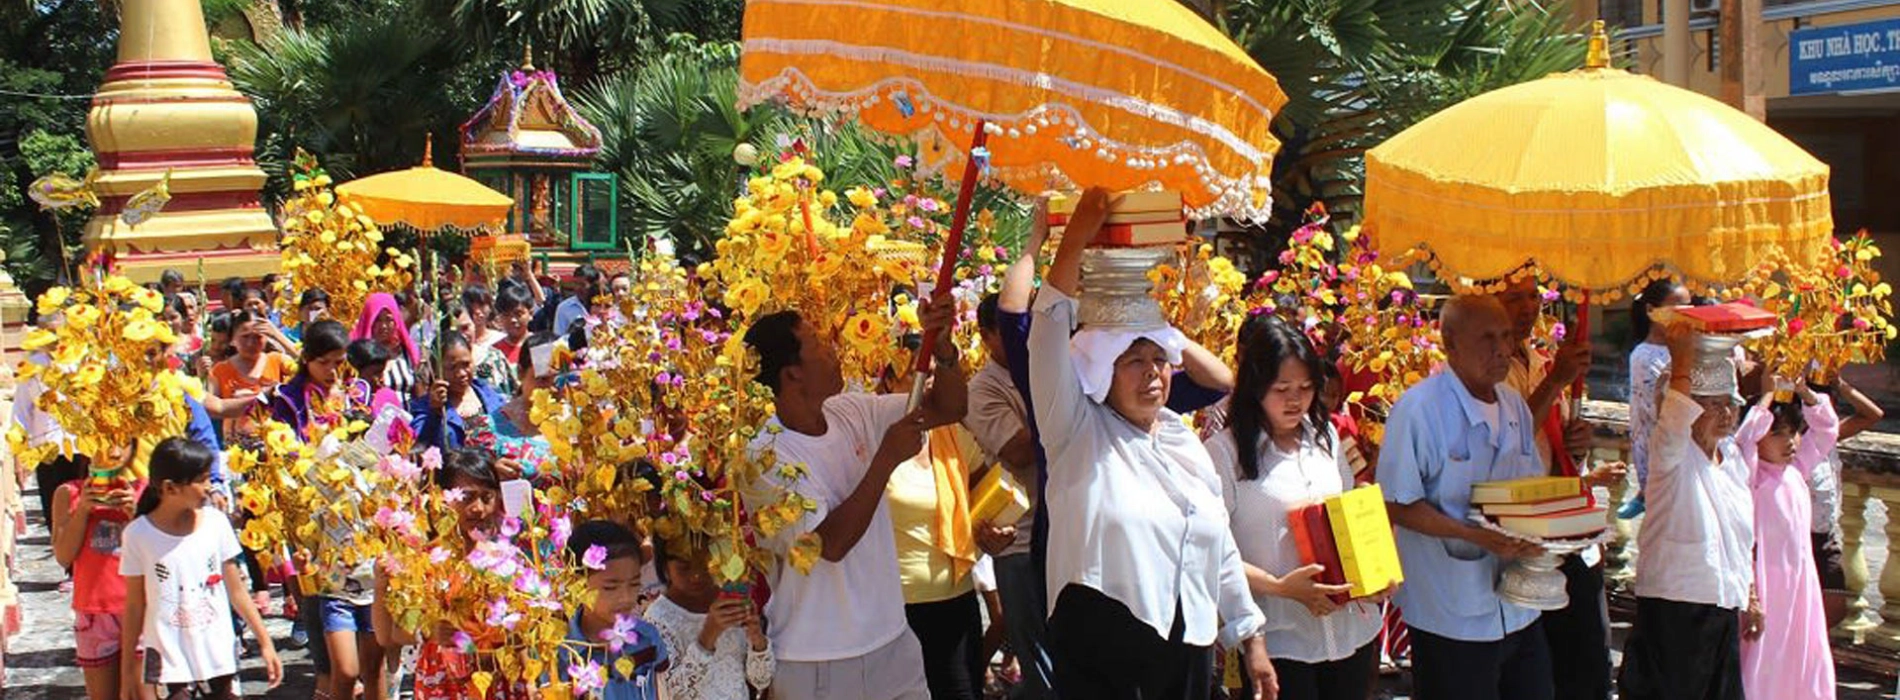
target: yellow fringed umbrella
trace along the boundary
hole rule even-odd
[[[1711,98],[1608,67],[1607,36],[1596,22],[1587,67],[1483,94],[1432,115],[1366,154],[1365,225],[1379,251],[1389,255],[1415,249],[1427,254],[1446,277],[1497,280],[1532,266],[1573,289],[1618,295],[1634,291],[1665,267],[1700,285],[1735,283],[1778,247],[1798,260],[1822,253],[1832,232],[1827,166],[1760,122]]]
[[[514,204],[513,199],[462,175],[438,169],[432,165],[432,142],[426,146],[422,164],[415,168],[378,174],[344,183],[335,190],[346,201],[380,224],[400,223],[426,233],[451,228],[471,230],[501,228]]]
[[[745,11],[740,106],[780,99],[807,111],[852,117],[882,133],[915,138],[922,145],[924,166],[954,173],[972,159],[971,136],[980,128],[986,132],[987,174],[1027,193],[1096,186],[1122,191],[1152,186],[1180,192],[1195,218],[1226,215],[1263,221],[1269,213],[1271,159],[1279,144],[1269,131],[1273,115],[1287,100],[1276,81],[1222,33],[1178,2],[1115,0],[751,0]]]

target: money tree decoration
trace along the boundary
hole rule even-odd
[[[824,173],[798,155],[788,155],[767,173],[749,180],[747,194],[738,200],[725,236],[716,243],[717,258],[699,271],[702,279],[716,280],[734,329],[744,329],[762,315],[786,309],[797,310],[819,335],[839,340],[839,357],[848,383],[872,387],[888,368],[901,365],[911,357],[897,342],[903,331],[894,301],[926,272],[923,244],[904,238],[888,224],[880,196],[873,188],[852,188],[843,197],[823,188]],[[833,224],[833,215],[851,218],[849,225]]]
[[[1269,270],[1254,283],[1254,298],[1264,297],[1250,311],[1274,313],[1306,332],[1320,351],[1338,359],[1344,371],[1366,375],[1357,382],[1363,387],[1346,396],[1346,403],[1358,409],[1366,437],[1375,445],[1382,441],[1384,418],[1403,392],[1426,377],[1444,359],[1436,316],[1415,289],[1407,271],[1411,257],[1383,261],[1356,226],[1336,235],[1327,228],[1329,218],[1323,207],[1316,205],[1307,212],[1307,222],[1289,237],[1288,248],[1278,256],[1279,268]]]
[[[661,537],[710,552],[709,565],[722,584],[744,581],[770,564],[770,553],[754,545],[752,534],[771,537],[815,507],[809,500],[782,489],[751,500],[741,499],[740,486],[757,483],[771,469],[782,485],[803,477],[799,466],[778,466],[771,454],[753,455],[748,448],[772,415],[770,393],[754,381],[757,363],[741,338],[725,330],[725,313],[703,301],[705,287],[672,260],[664,257],[642,260],[618,312],[630,322],[589,327],[588,348],[577,356],[578,371],[572,378],[536,392],[530,416],[549,439],[564,479],[549,490],[550,500],[569,499],[589,516],[644,521]],[[795,544],[791,561],[803,569],[816,559],[816,536]]]
[[[1892,322],[1892,285],[1883,281],[1874,264],[1882,253],[1864,230],[1849,239],[1831,241],[1831,254],[1810,265],[1799,264],[1778,251],[1732,292],[1732,296],[1754,298],[1779,317],[1776,334],[1753,341],[1750,347],[1770,370],[1783,377],[1804,377],[1823,384],[1833,383],[1846,363],[1881,361],[1897,332]]]
[[[1156,298],[1169,322],[1189,338],[1220,357],[1231,366],[1235,359],[1237,332],[1260,299],[1249,297],[1250,287],[1246,277],[1227,257],[1214,255],[1212,245],[1190,245],[1178,253],[1176,263],[1161,265],[1150,271],[1149,278]]]
[[[431,447],[415,462],[400,448],[380,457],[375,467],[384,485],[378,492],[360,553],[380,552],[376,563],[387,582],[387,603],[396,626],[438,645],[450,665],[465,672],[476,697],[486,697],[493,687],[536,688],[542,697],[592,697],[611,671],[631,678],[632,663],[611,670],[594,666],[561,666],[562,651],[590,645],[567,641],[569,612],[594,601],[585,574],[604,566],[604,552],[590,552],[577,561],[567,552],[567,540],[578,518],[572,501],[557,501],[538,491],[519,515],[502,515],[492,524],[462,523],[455,507],[467,494],[433,487],[435,471],[442,468],[440,453]],[[599,642],[619,648],[633,641],[624,635]],[[630,632],[631,620],[613,629]]]
[[[411,287],[416,262],[409,254],[383,245],[383,236],[375,221],[347,202],[339,201],[332,189],[332,181],[313,156],[300,150],[295,156],[294,196],[285,203],[280,244],[283,274],[277,298],[282,310],[293,316],[299,297],[305,290],[322,289],[330,295],[329,315],[333,318],[349,320],[359,316],[368,295],[377,292],[393,292]]]
[[[24,351],[45,353],[45,363],[28,360],[16,372],[21,381],[37,378],[46,386],[36,406],[50,415],[74,439],[70,445],[60,441],[36,447],[18,424],[7,433],[17,459],[28,464],[39,463],[63,448],[98,459],[92,477],[107,479],[127,477],[129,481],[143,480],[150,451],[161,439],[183,433],[191,417],[184,398],[203,396],[202,386],[193,378],[168,366],[165,351],[178,340],[169,325],[158,319],[164,303],[161,294],[102,270],[91,275],[91,283],[77,288],[53,287],[39,297],[36,308],[41,317],[56,316],[57,322],[29,332],[22,344]],[[125,475],[106,455],[128,454]]]

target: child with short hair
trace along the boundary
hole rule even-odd
[[[587,585],[597,595],[592,605],[583,605],[570,622],[568,644],[562,649],[561,669],[572,677],[579,668],[590,664],[603,670],[605,681],[600,697],[604,700],[656,700],[670,697],[665,687],[664,673],[672,662],[660,631],[640,617],[637,607],[641,589],[642,539],[624,525],[606,520],[594,520],[576,526],[566,545],[575,562],[587,570]],[[634,661],[632,677],[622,676],[614,667],[622,658]]]
[[[274,689],[282,679],[282,666],[262,619],[245,589],[236,559],[240,552],[237,536],[226,517],[209,504],[212,450],[183,437],[171,437],[158,444],[150,459],[149,482],[137,505],[138,518],[124,531],[119,570],[125,581],[125,614],[120,646],[121,698],[139,700],[149,688],[161,700],[223,700],[240,697],[237,679],[239,652],[237,635],[228,621],[235,607],[258,638],[270,686]],[[140,664],[139,648],[143,648],[143,669]]]
[[[776,659],[755,607],[744,591],[723,591],[715,583],[704,551],[683,542],[654,538],[655,567],[666,586],[664,595],[651,604],[646,614],[674,656],[675,665],[668,671],[665,684],[675,700],[744,700],[753,691],[769,688],[776,670]]]
[[[1803,381],[1791,386],[1799,402],[1777,402],[1771,386],[1738,427],[1735,441],[1750,469],[1750,489],[1754,498],[1755,553],[1753,618],[1743,621],[1742,676],[1745,695],[1752,698],[1831,699],[1837,694],[1821,587],[1812,563],[1811,508],[1808,480],[1815,468],[1825,468],[1827,457],[1837,441],[1840,422],[1830,402],[1812,392]]]

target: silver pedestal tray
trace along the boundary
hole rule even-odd
[[[1594,536],[1585,538],[1544,540],[1508,531],[1474,512],[1470,518],[1481,527],[1542,546],[1542,552],[1535,556],[1508,562],[1502,572],[1496,588],[1499,597],[1517,606],[1542,611],[1560,610],[1568,606],[1567,579],[1559,570],[1563,558],[1607,542],[1612,533],[1608,527]]]
[[[1081,264],[1081,292],[1078,302],[1078,321],[1082,326],[1100,329],[1121,329],[1144,330],[1165,326],[1167,322],[1159,305],[1152,295],[1152,283],[1147,276],[1151,270],[1174,259],[1174,251],[1170,248],[1090,248],[1084,252]]]

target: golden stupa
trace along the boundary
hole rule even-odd
[[[138,282],[154,281],[165,268],[193,271],[202,258],[204,274],[214,280],[232,276],[254,278],[278,270],[277,230],[259,195],[265,176],[252,159],[258,118],[248,98],[234,89],[222,67],[213,60],[199,0],[123,0],[117,61],[96,94],[87,121],[87,136],[99,163],[99,208],[84,230],[88,247],[109,250],[121,272]],[[132,224],[121,216],[132,196],[157,185],[166,180],[171,198],[156,214]]]

